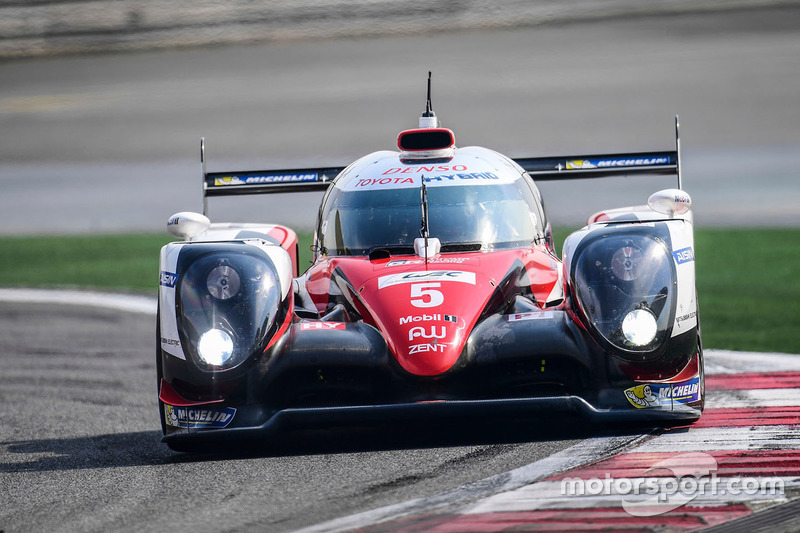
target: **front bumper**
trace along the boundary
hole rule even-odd
[[[395,404],[297,408],[288,408],[277,412],[261,425],[218,429],[196,429],[172,433],[163,437],[162,442],[177,450],[192,449],[199,446],[212,446],[230,441],[265,440],[284,430],[365,425],[392,422],[404,422],[441,419],[476,419],[488,417],[531,417],[558,414],[573,414],[595,423],[646,423],[660,425],[672,425],[697,420],[703,411],[685,404],[676,403],[668,408],[641,409],[635,410],[621,408],[599,409],[577,395],[479,400],[446,400]]]

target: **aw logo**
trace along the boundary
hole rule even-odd
[[[427,339],[442,339],[446,337],[446,327],[441,325],[439,333],[436,326],[431,326],[430,331],[426,328],[422,327],[414,327],[409,330],[409,341],[413,341],[415,338],[419,337]]]

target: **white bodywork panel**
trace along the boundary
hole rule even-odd
[[[671,243],[670,252],[675,263],[677,276],[676,313],[671,336],[675,337],[697,327],[698,321],[694,256],[693,219],[691,211],[668,219],[662,214],[654,211],[646,205],[606,210],[592,216],[590,220],[597,220],[604,214],[603,221],[595,222],[568,236],[564,243],[562,252],[564,281],[570,280],[569,271],[571,260],[578,245],[586,238],[612,225],[616,227],[627,224],[634,226],[646,225],[653,227],[663,224],[668,227]]]
[[[272,263],[278,274],[281,291],[281,300],[285,299],[293,286],[292,281],[293,269],[290,255],[280,246],[257,238],[249,239],[235,240],[232,235],[238,235],[244,230],[266,234],[275,225],[237,224],[212,224],[208,231],[196,237],[190,242],[177,242],[168,244],[161,249],[160,260],[160,272],[158,301],[160,312],[160,344],[163,351],[181,359],[186,358],[181,347],[175,313],[176,305],[177,265],[180,252],[185,246],[191,246],[195,243],[228,242],[242,242],[246,245],[260,250]]]
[[[419,188],[424,176],[427,187],[467,186],[486,186],[510,183],[523,178],[524,170],[507,158],[491,150],[478,147],[466,147],[457,150],[454,156],[445,162],[435,161],[409,163],[401,161],[400,156],[397,152],[385,151],[376,152],[360,159],[345,169],[334,182],[335,187],[347,191]]]
[[[207,230],[192,237],[187,241],[194,242],[229,241],[251,239],[260,237],[267,241],[276,238],[269,233],[276,229],[283,229],[284,226],[273,224],[239,223],[212,223]]]

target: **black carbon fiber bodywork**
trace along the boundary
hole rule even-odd
[[[513,320],[514,315],[498,314],[487,317],[474,328],[456,365],[444,375],[429,378],[410,375],[396,363],[378,329],[361,321],[344,323],[344,328],[301,335],[302,322],[294,322],[280,340],[245,369],[227,378],[218,375],[203,383],[197,383],[197,373],[189,368],[192,363],[162,354],[163,377],[178,394],[211,409],[226,407],[236,409],[236,414],[225,428],[208,429],[168,427],[163,440],[175,449],[190,449],[193,443],[213,443],[240,437],[263,438],[283,428],[340,426],[441,417],[532,416],[539,414],[570,413],[595,421],[646,421],[668,423],[699,418],[703,404],[675,404],[658,408],[636,409],[626,399],[624,390],[636,385],[627,362],[604,352],[584,328],[574,322],[566,310],[550,310],[544,318],[533,320]],[[674,377],[697,355],[697,339],[686,335],[673,339],[660,360],[664,372]]]

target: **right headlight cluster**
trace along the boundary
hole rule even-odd
[[[594,330],[623,357],[628,353],[636,360],[641,360],[643,355],[655,352],[668,338],[673,320],[676,288],[674,267],[669,250],[665,243],[656,236],[645,233],[617,232],[596,237],[577,250],[572,271],[572,285],[580,308]]]
[[[267,258],[256,252],[246,252],[244,245],[228,245],[225,250],[219,245],[213,248],[198,244],[191,247],[182,256],[185,266],[177,284],[178,324],[181,341],[197,367],[206,371],[216,371],[234,368],[264,348],[274,328],[281,301],[281,293],[277,273]]]

